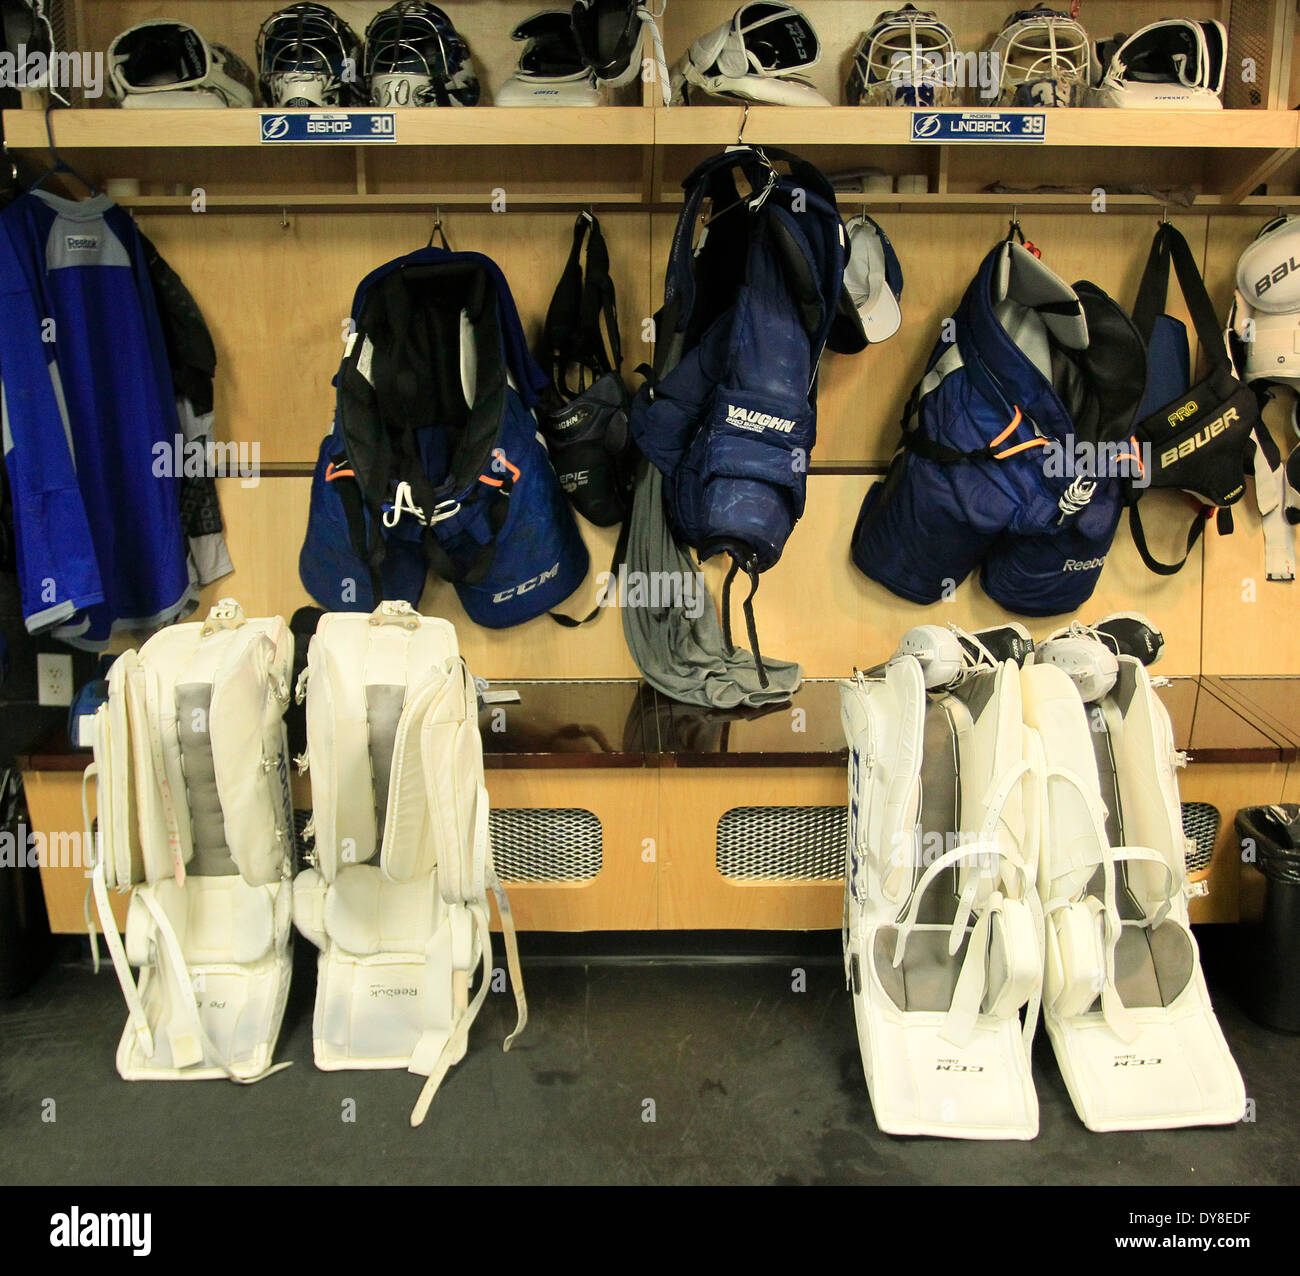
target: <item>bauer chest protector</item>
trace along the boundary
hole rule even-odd
[[[353,302],[351,334],[336,379],[336,421],[320,452],[299,574],[317,602],[331,610],[370,610],[379,600],[401,599],[417,606],[427,566],[453,585],[470,619],[496,629],[535,618],[569,596],[587,574],[588,556],[537,431],[533,410],[546,379],[529,354],[506,279],[488,257],[429,247],[384,265],[362,280]]]
[[[776,563],[804,507],[807,464],[816,436],[816,381],[818,364],[836,318],[846,258],[846,237],[829,183],[815,167],[785,152],[740,146],[704,161],[684,182],[686,198],[671,247],[663,307],[656,318],[655,376],[633,399],[630,428],[641,451],[664,475],[664,502],[674,536],[704,559],[723,553],[733,560],[727,586],[738,569],[750,577],[751,591],[744,607],[752,646],[756,644],[750,603],[760,573]],[[697,244],[691,241],[706,198],[710,210]],[[778,175],[773,158],[790,166],[790,176]],[[724,596],[724,628],[729,627],[729,593]],[[748,194],[739,192],[737,173],[748,183]]]
[[[1136,462],[1129,434],[1145,382],[1145,351],[1134,325],[1112,299],[1088,281],[1067,285],[1023,245],[1009,237],[987,255],[954,316],[955,339],[940,339],[904,410],[901,443],[883,480],[868,490],[852,538],[852,559],[864,574],[909,601],[925,604],[940,601],[978,565],[984,593],[1009,611],[1024,615],[1054,615],[1074,610],[1091,595],[1110,546],[1124,500],[1120,475]]]
[[[1231,531],[1229,507],[1241,498],[1257,444],[1271,454],[1274,466],[1280,458],[1261,421],[1255,393],[1236,377],[1211,303],[1187,242],[1174,226],[1163,222],[1156,232],[1132,317],[1148,348],[1152,376],[1134,433],[1147,455],[1142,487],[1130,484],[1130,522],[1135,544],[1149,569],[1164,576],[1178,572],[1203,531],[1209,510],[1219,510],[1221,530]],[[1139,514],[1139,499],[1146,487],[1184,490],[1207,507],[1191,524],[1183,557],[1172,565],[1159,561],[1150,553]],[[1171,259],[1202,350],[1210,365],[1208,375],[1190,387],[1190,360],[1184,327],[1164,314]]]

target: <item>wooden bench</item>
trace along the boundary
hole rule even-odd
[[[494,682],[493,691],[516,689],[520,701],[485,705],[480,717],[497,861],[521,928],[536,930],[821,929],[840,925],[847,754],[840,730],[837,682],[809,679],[788,705],[762,712],[717,713],[676,704],[636,680]],[[1239,915],[1239,857],[1231,819],[1239,807],[1297,797],[1288,767],[1299,758],[1300,688],[1300,678],[1175,677],[1159,693],[1170,711],[1177,743],[1193,760],[1180,777],[1182,801],[1211,804],[1222,816],[1212,860],[1203,874],[1209,893],[1191,901],[1194,921],[1235,921]],[[57,740],[21,759],[33,827],[52,849],[79,845],[81,772],[89,757]],[[52,928],[60,932],[82,931],[86,870],[82,864],[61,862],[41,868]],[[296,806],[311,805],[306,781],[295,784]]]

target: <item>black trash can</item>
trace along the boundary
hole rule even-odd
[[[0,833],[4,840],[4,867],[0,869],[0,998],[15,996],[26,989],[49,964],[53,946],[38,867],[31,863],[29,855],[30,826],[20,774],[16,767],[7,767],[0,774]]]
[[[1240,927],[1239,975],[1242,1004],[1253,1019],[1275,1030],[1300,1034],[1300,804],[1292,803],[1241,809],[1236,816],[1235,827],[1245,852],[1253,847],[1254,861],[1243,860],[1241,891],[1243,915]]]

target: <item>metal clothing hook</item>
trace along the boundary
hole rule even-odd
[[[747,123],[750,107],[749,103],[745,102],[743,109],[743,113],[737,138],[736,145],[743,145],[743,137]]]
[[[1171,224],[1167,212],[1167,205],[1162,205],[1162,211],[1160,221],[1160,225],[1167,225]]]
[[[435,206],[435,216],[427,247],[433,247],[435,235],[440,239],[442,248],[446,251],[451,251],[444,229],[440,206]]]
[[[287,210],[283,206],[281,212],[280,227],[282,230],[286,230],[290,229],[290,223],[287,217]]]

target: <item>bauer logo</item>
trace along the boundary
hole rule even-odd
[[[752,432],[760,432],[767,429],[771,429],[784,433],[790,433],[797,423],[793,420],[751,410],[728,404],[726,425]]]
[[[1062,566],[1062,572],[1076,572],[1096,570],[1101,568],[1104,564],[1104,557],[1096,557],[1087,560],[1066,559]]]
[[[1290,275],[1300,269],[1300,262],[1296,261],[1295,257],[1290,257],[1257,280],[1254,289],[1256,296],[1261,296]]]
[[[1160,466],[1164,468],[1189,455],[1207,444],[1239,419],[1235,408],[1229,408],[1224,414],[1200,429],[1193,435],[1176,445],[1160,452]]]

